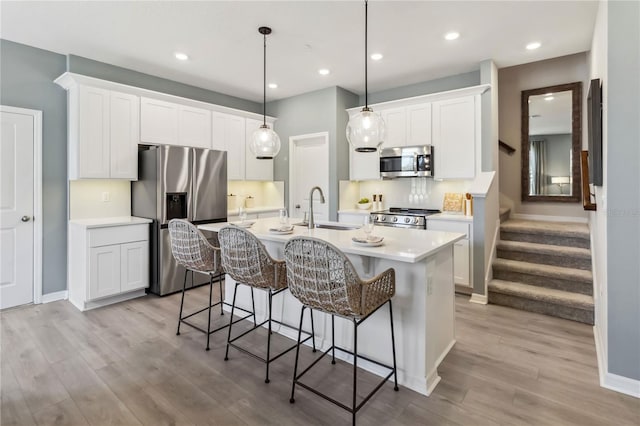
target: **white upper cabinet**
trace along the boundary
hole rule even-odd
[[[227,175],[228,180],[244,180],[245,172],[245,119],[234,115],[215,112],[213,114],[213,130],[212,145],[213,149],[227,151]]]
[[[245,158],[245,180],[273,181],[274,163],[273,159],[269,160],[256,158],[249,147],[253,133],[262,125],[262,121],[247,118],[246,121],[245,133],[246,137]]]
[[[432,140],[432,107],[431,103],[424,103],[426,104],[413,105],[406,108],[407,123],[406,130],[406,145],[409,146],[431,144]]]
[[[434,162],[434,177],[445,179],[475,179],[477,121],[480,117],[476,117],[476,96],[466,96],[460,98],[438,101],[432,104],[433,131],[432,138]]]
[[[406,110],[403,106],[402,108],[396,108],[381,110],[380,113],[385,123],[385,139],[380,149],[391,147],[404,146],[406,145],[407,135],[407,117]]]
[[[141,101],[141,139],[143,143],[187,146],[205,148],[211,148],[212,126],[211,111],[204,109],[143,97]]]
[[[77,179],[106,178],[137,180],[137,145],[139,141],[139,98],[133,95],[81,85],[69,89],[69,179],[73,180]]]

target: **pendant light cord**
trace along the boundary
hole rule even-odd
[[[368,60],[367,62],[368,54],[368,40],[367,36],[368,32],[368,2],[369,1],[365,0],[365,107],[368,108],[368,82],[367,84],[368,76],[368,66],[367,68]]]
[[[266,126],[266,34],[263,34],[263,41],[264,39],[263,48],[263,125]]]

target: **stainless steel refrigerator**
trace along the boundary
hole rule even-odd
[[[152,219],[150,252],[150,292],[160,295],[166,295],[182,289],[185,269],[176,263],[171,252],[168,222],[174,218],[182,218],[198,224],[227,221],[227,162],[226,152],[206,149],[170,146],[159,146],[139,151],[139,180],[132,183],[132,215]],[[194,286],[208,282],[208,277],[200,274],[195,274]],[[192,284],[188,281],[188,288]]]

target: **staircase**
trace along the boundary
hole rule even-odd
[[[520,220],[511,219],[500,224],[500,239],[497,243],[497,257],[493,264],[493,279],[489,284],[489,302],[590,324],[594,323],[593,285],[591,267],[590,238],[587,224]]]

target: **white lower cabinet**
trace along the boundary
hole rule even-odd
[[[149,225],[145,223],[138,223],[131,225],[105,226],[93,225],[89,227],[82,221],[69,221],[69,301],[82,311],[140,296],[145,294],[145,290],[149,285]]]
[[[471,270],[472,258],[471,244],[472,238],[472,223],[465,221],[431,219],[427,219],[427,230],[442,231],[464,233],[466,237],[454,244],[454,280],[455,284],[464,286],[473,287]]]

